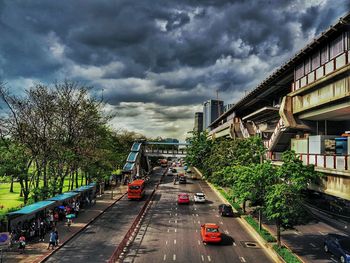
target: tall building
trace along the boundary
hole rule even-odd
[[[220,100],[209,100],[203,103],[203,130],[204,130],[208,129],[210,124],[220,116],[224,111],[224,105],[223,107],[224,102]]]
[[[195,115],[194,127],[194,131],[198,132],[202,132],[203,130],[203,112],[196,112]]]

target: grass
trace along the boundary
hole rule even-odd
[[[262,227],[261,231],[259,228],[259,224],[258,223],[252,216],[248,215],[249,216],[245,216],[244,218],[248,224],[250,224],[255,230],[265,241],[270,242],[276,242],[276,240],[267,230]]]
[[[278,245],[274,245],[273,248],[285,261],[287,263],[301,263],[301,261],[287,248],[283,246],[281,247],[276,246]]]
[[[0,183],[0,217],[6,214],[9,209],[12,209],[18,207],[23,206],[23,197],[20,197],[20,186],[19,182],[14,182],[13,187],[14,192],[12,193],[9,192],[10,187],[10,183]],[[68,189],[69,183],[69,178],[66,178],[64,182],[63,192],[69,191],[71,189]],[[80,181],[81,183],[81,178],[79,178],[78,182],[79,186],[81,186]],[[83,185],[85,184],[85,180],[83,180]],[[43,182],[41,180],[40,184],[41,186]]]

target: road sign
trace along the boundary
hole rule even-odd
[[[8,246],[10,243],[10,236],[9,232],[0,232],[0,247],[3,246]]]

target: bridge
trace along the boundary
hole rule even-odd
[[[143,176],[151,171],[151,168],[149,162],[148,157],[171,158],[185,158],[186,154],[187,147],[190,143],[168,142],[155,142],[142,140],[140,141],[135,141],[131,148],[130,154],[128,156],[126,163],[123,168],[123,173],[128,174],[132,177],[137,176]]]

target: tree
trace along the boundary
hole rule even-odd
[[[315,172],[313,166],[304,166],[302,162],[295,153],[294,151],[287,151],[282,154],[282,159],[283,163],[282,166],[278,167],[273,180],[273,184],[266,188],[265,203],[265,212],[269,220],[273,220],[275,222],[277,229],[277,238],[278,246],[281,246],[281,226],[287,224],[292,227],[296,223],[296,218],[300,217],[302,210],[303,196],[302,191],[307,189],[308,185],[319,177],[319,173]]]

